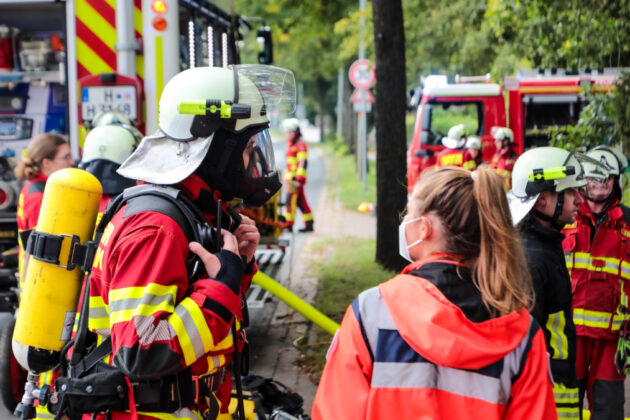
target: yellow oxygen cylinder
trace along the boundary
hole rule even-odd
[[[37,374],[55,368],[59,362],[60,351],[70,338],[75,317],[79,295],[85,273],[78,266],[71,270],[66,269],[73,235],[78,236],[81,245],[92,239],[95,223],[102,194],[102,187],[97,178],[84,170],[69,168],[54,172],[47,180],[37,224],[36,231],[54,235],[63,235],[59,257],[59,265],[30,257],[27,266],[12,343],[13,352],[18,362],[26,369]]]

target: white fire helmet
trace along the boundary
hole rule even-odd
[[[628,165],[628,161],[624,154],[619,149],[609,146],[598,146],[586,153],[588,156],[601,164],[607,169],[609,176],[617,176],[619,188],[623,191],[624,178],[623,174]],[[585,164],[584,168],[586,173],[586,178],[600,177],[601,167],[597,165]]]
[[[517,159],[512,172],[512,190],[507,194],[514,225],[518,224],[533,208],[540,193],[546,190],[558,192],[573,188],[579,188],[586,185],[585,175],[583,165],[586,162],[597,164],[598,163],[582,154],[568,151],[554,147],[539,147],[528,150]]]
[[[277,67],[261,65],[234,65],[226,68],[212,67],[200,67],[186,70],[174,76],[164,88],[159,104],[158,130],[155,134],[145,137],[135,151],[118,171],[122,176],[157,184],[176,184],[191,175],[202,163],[218,130],[234,133],[234,137],[243,140],[256,137],[250,160],[257,163],[257,176],[262,177],[276,173],[271,140],[268,131],[269,120],[267,116],[270,111],[292,113],[295,107],[295,80],[291,71]]]
[[[446,147],[452,149],[461,149],[466,143],[467,130],[464,124],[459,124],[450,128],[447,135],[441,139],[442,144]]]
[[[296,131],[300,129],[300,124],[298,119],[296,118],[290,118],[283,121],[282,125],[285,132],[289,132]]]
[[[466,144],[465,148],[468,149],[474,149],[481,150],[482,148],[482,144],[481,139],[477,136],[469,136],[466,142]]]
[[[514,139],[513,131],[509,128],[495,126],[491,128],[491,134],[494,139],[498,141],[508,140],[510,144],[513,143]]]

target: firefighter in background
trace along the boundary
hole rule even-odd
[[[626,320],[629,311],[628,300],[630,275],[625,267],[630,267],[630,209],[620,204],[623,185],[623,173],[628,163],[624,155],[616,149],[606,146],[600,146],[588,152],[588,156],[603,164],[608,171],[608,177],[603,177],[600,169],[593,165],[585,165],[587,183],[583,191],[586,201],[580,206],[576,223],[564,228],[565,239],[563,243],[567,267],[571,275],[573,291],[573,318],[577,332],[577,377],[579,381],[581,407],[585,390],[593,419],[624,419],[624,371],[628,368],[627,358],[630,354],[626,351],[618,371],[615,366],[615,355],[619,339],[623,356],[628,328]],[[620,328],[627,331],[620,336]]]
[[[348,309],[328,352],[327,360],[314,402],[313,419],[406,419],[433,418],[456,419],[556,419],[543,332],[528,312],[531,302],[531,284],[516,230],[511,224],[508,205],[500,178],[491,170],[482,168],[473,173],[460,168],[448,167],[422,173],[407,205],[407,213],[399,228],[400,255],[410,262],[400,275],[376,287],[362,292]]]
[[[462,167],[464,160],[464,152],[462,150],[466,143],[466,138],[467,134],[465,124],[460,124],[450,128],[447,135],[441,139],[442,144],[444,145],[445,149],[441,151],[437,158],[437,166],[451,166]]]
[[[125,178],[116,172],[120,166],[132,153],[141,139],[141,133],[132,126],[120,123],[97,126],[88,133],[82,151],[82,158],[79,168],[91,173],[100,181],[103,188],[103,194],[99,208],[98,222],[107,205],[111,199],[119,194],[125,189],[136,184],[135,180]]]
[[[173,77],[164,88],[159,105],[159,129],[154,135],[146,137],[117,171],[122,176],[151,184],[171,185],[187,197],[186,201],[209,222],[214,223],[221,217],[223,248],[213,255],[198,242],[189,242],[183,226],[149,200],[130,202],[117,212],[106,228],[98,249],[90,283],[89,328],[101,338],[111,336],[112,353],[106,358],[127,377],[131,413],[116,411],[107,414],[113,419],[147,418],[199,418],[204,411],[206,419],[214,419],[227,413],[232,386],[227,367],[231,360],[235,341],[243,345],[241,301],[256,270],[254,255],[260,236],[254,222],[243,215],[240,225],[226,205],[234,196],[243,199],[247,206],[260,206],[282,187],[273,161],[263,157],[273,155],[263,97],[257,85],[236,66],[232,68],[202,67],[187,70]],[[193,254],[198,255],[205,269],[201,279],[191,284],[188,277],[187,262]],[[193,391],[183,393],[175,390],[188,389]],[[235,337],[230,331],[239,327]]]
[[[575,365],[577,346],[576,330],[572,315],[572,297],[570,277],[565,264],[562,243],[564,236],[561,231],[564,225],[574,223],[578,208],[583,201],[578,189],[586,184],[581,162],[588,159],[584,156],[553,147],[542,147],[529,150],[519,157],[512,173],[512,189],[508,194],[512,219],[519,229],[535,291],[535,303],[532,314],[544,330],[554,385],[554,393],[559,418],[580,419],[578,388]]]
[[[295,118],[291,118],[283,121],[283,128],[286,134],[287,143],[286,162],[286,171],[284,177],[287,193],[285,210],[283,215],[285,220],[285,228],[292,231],[295,220],[296,207],[299,207],[302,214],[302,218],[304,222],[304,227],[299,229],[299,232],[312,232],[314,222],[312,212],[306,199],[304,187],[306,183],[307,177],[308,152],[306,142],[302,139],[299,125],[299,121]]]
[[[477,136],[469,136],[466,142],[465,151],[463,157],[463,163],[462,167],[468,170],[473,171],[481,165],[482,161],[482,151],[481,153],[482,146],[481,139]]]
[[[504,180],[504,187],[507,192],[511,187],[511,180],[512,172],[518,154],[513,149],[513,134],[512,130],[506,127],[492,127],[491,134],[495,140],[496,151],[491,161],[490,167],[496,171]]]
[[[19,233],[36,227],[47,178],[57,170],[72,167],[74,163],[68,143],[62,136],[51,133],[43,133],[32,138],[24,151],[21,159],[17,164],[14,172],[17,178],[27,181],[21,190],[17,208],[17,224]],[[24,273],[27,260],[20,239],[19,254],[19,277],[20,283],[25,278]]]

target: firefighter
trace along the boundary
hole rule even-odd
[[[512,173],[512,189],[508,195],[513,222],[519,229],[535,291],[535,304],[531,314],[544,329],[554,383],[554,394],[559,417],[580,419],[578,399],[578,390],[575,367],[576,353],[576,331],[572,315],[572,301],[570,277],[565,265],[562,244],[564,237],[561,231],[564,225],[574,223],[579,205],[584,202],[577,188],[587,185],[580,160],[586,158],[552,146],[530,149],[519,157]]]
[[[136,184],[135,180],[125,178],[116,172],[119,167],[134,151],[142,136],[138,130],[126,124],[119,123],[95,126],[87,135],[82,151],[82,159],[78,167],[89,172],[99,179],[103,188],[103,194],[99,208],[99,216],[104,212],[107,205],[111,199],[119,194],[125,189]],[[101,219],[97,216],[97,222]]]
[[[216,226],[221,218],[216,235],[203,230],[218,249],[220,233],[223,246],[213,255],[198,242],[190,242],[183,212],[179,213],[149,195],[130,201],[115,214],[105,230],[96,253],[89,285],[89,327],[104,343],[109,341],[112,351],[104,360],[118,369],[125,376],[129,412],[116,408],[106,415],[113,419],[183,418],[196,419],[203,415],[209,419],[226,417],[233,384],[227,368],[236,349],[244,346],[243,316],[241,301],[256,270],[254,255],[260,236],[254,222],[245,216],[239,224],[237,213],[226,204],[234,197],[242,198],[247,206],[260,206],[282,187],[273,161],[264,157],[273,155],[265,106],[272,101],[263,97],[251,74],[255,66],[229,68],[203,67],[186,70],[173,77],[164,88],[160,101],[157,133],[145,138],[117,172],[124,177],[147,183],[150,190],[158,190],[167,184],[180,204]],[[205,268],[199,280],[190,282],[187,261],[196,254]],[[97,392],[82,396],[88,400]],[[111,406],[98,409],[108,412]],[[86,406],[94,411],[94,403]]]
[[[286,199],[286,207],[283,215],[285,220],[285,229],[292,230],[295,219],[296,207],[299,207],[302,214],[302,218],[304,222],[304,227],[299,229],[299,232],[312,232],[314,222],[312,212],[306,199],[304,188],[307,178],[308,151],[306,143],[302,138],[298,120],[294,117],[283,121],[283,127],[286,134],[287,143],[286,162],[286,171],[284,177],[287,192]]]
[[[481,153],[482,146],[481,139],[477,136],[469,136],[466,142],[465,149],[466,149],[463,156],[463,163],[462,167],[468,170],[473,171],[481,165],[482,161],[482,151]]]
[[[421,418],[468,419],[556,419],[543,331],[527,310],[531,304],[531,285],[517,233],[511,222],[501,179],[492,170],[481,168],[473,173],[460,168],[449,167],[423,172],[407,205],[407,213],[399,228],[400,255],[411,262],[400,275],[374,288],[362,292],[348,309],[328,352],[327,360],[314,402],[313,419],[417,419]]]
[[[437,166],[451,166],[462,167],[464,160],[464,154],[462,150],[466,143],[466,128],[464,124],[460,124],[450,128],[447,135],[441,139],[442,144],[444,145],[445,149],[441,151],[437,158]]]
[[[624,365],[619,373],[615,367],[615,356],[618,339],[624,340],[625,336],[620,337],[620,330],[629,310],[628,299],[630,288],[626,281],[630,278],[623,266],[630,266],[630,209],[620,204],[623,185],[623,173],[628,164],[625,157],[619,150],[606,146],[600,146],[590,151],[587,155],[604,165],[608,171],[608,177],[602,177],[602,173],[597,166],[585,165],[586,185],[583,191],[585,202],[580,206],[576,222],[563,230],[565,237],[563,244],[567,267],[571,275],[573,294],[573,319],[577,332],[577,361],[576,366],[580,392],[580,407],[586,390],[592,419],[624,419]]]
[[[517,154],[513,149],[513,134],[512,130],[506,127],[492,127],[491,134],[495,140],[496,151],[491,161],[490,167],[496,171],[504,180],[504,187],[507,192],[511,187],[511,176],[517,156]]]
[[[17,178],[27,181],[21,190],[18,202],[17,213],[17,224],[19,233],[36,227],[47,178],[57,170],[72,167],[74,163],[68,143],[62,136],[52,133],[44,133],[36,136],[31,139],[22,154],[22,159],[18,162],[14,171]],[[26,259],[22,246],[20,242],[19,253],[19,278],[21,282],[24,278],[24,270],[26,266]]]

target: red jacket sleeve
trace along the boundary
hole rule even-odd
[[[127,234],[119,238],[112,247],[111,254],[106,256],[108,276],[103,276],[103,282],[109,285],[107,297],[111,330],[113,350],[116,363],[126,375],[134,379],[145,379],[172,373],[193,364],[193,373],[200,374],[210,371],[227,361],[216,355],[230,353],[233,343],[230,329],[235,314],[240,311],[240,298],[229,287],[218,281],[207,279],[198,280],[191,289],[188,284],[186,262],[188,255],[188,243],[183,233],[170,218],[162,217],[158,222],[145,216],[127,230]]]
[[[361,419],[366,416],[372,371],[372,363],[361,332],[360,326],[354,314],[352,307],[349,307],[328,351],[327,360],[314,401],[313,410],[313,420]]]
[[[510,419],[519,420],[527,418],[545,420],[554,420],[558,418],[549,368],[549,364],[543,330],[539,329],[532,341],[532,346],[530,350],[522,374],[514,384],[511,393],[511,400],[505,412],[504,419]]]

